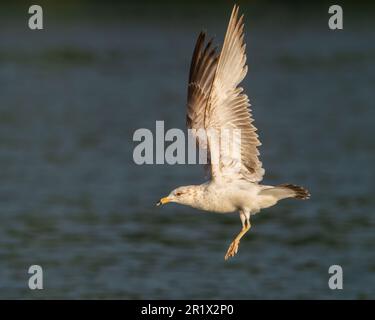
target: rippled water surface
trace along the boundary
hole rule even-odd
[[[222,6],[212,13],[207,7],[195,14],[193,5],[185,15],[183,9],[158,11],[149,19],[133,8],[132,15],[124,9],[118,11],[115,18],[93,19],[88,11],[81,20],[76,16],[45,19],[45,30],[38,32],[27,30],[23,15],[6,20],[0,31],[0,216],[0,298],[195,298],[248,299],[271,298],[375,298],[374,218],[375,108],[374,104],[375,62],[374,20],[358,15],[346,18],[343,32],[330,31],[327,26],[327,8],[304,19],[285,10],[265,10],[246,7],[246,37],[250,70],[244,86],[250,96],[261,141],[262,160],[266,169],[265,184],[294,183],[310,188],[313,197],[308,202],[286,200],[252,218],[252,231],[241,241],[240,254],[227,263],[223,258],[228,245],[240,228],[239,215],[217,215],[175,205],[156,209],[155,202],[176,186],[203,182],[203,171],[199,166],[167,165],[136,166],[133,161],[133,131],[142,127],[155,131],[155,120],[165,120],[166,128],[184,128],[187,71],[196,35],[203,27],[221,40],[227,21],[228,7]],[[44,272],[44,290],[36,292],[27,288],[27,268],[33,264],[42,265]],[[344,291],[331,291],[328,287],[328,267],[334,264],[342,265],[344,272]]]

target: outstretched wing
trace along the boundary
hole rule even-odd
[[[208,100],[205,110],[204,123],[206,130],[212,129],[218,131],[240,129],[241,137],[235,143],[240,151],[240,158],[233,158],[233,152],[227,148],[219,148],[219,154],[215,155],[219,158],[218,164],[211,164],[211,168],[213,177],[222,178],[234,178],[234,171],[240,175],[236,178],[244,178],[249,181],[256,182],[261,181],[264,174],[264,170],[258,157],[259,153],[257,147],[261,145],[256,132],[256,127],[252,124],[253,120],[247,95],[243,93],[243,89],[238,86],[247,74],[246,56],[244,38],[243,14],[239,19],[238,14],[238,6],[235,5],[232,12],[221,53],[219,59]],[[211,158],[215,157],[211,140],[209,139]]]
[[[193,54],[190,69],[188,89],[187,118],[187,129],[196,129],[191,132],[198,143],[198,146],[202,149],[207,152],[207,169],[210,169],[210,164],[209,152],[207,148],[207,140],[204,135],[200,135],[201,131],[205,129],[204,122],[205,110],[208,102],[214,76],[216,71],[218,59],[218,55],[215,48],[212,47],[212,39],[205,45],[205,33],[201,32],[198,37]]]

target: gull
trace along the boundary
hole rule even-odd
[[[199,148],[207,150],[208,167],[210,174],[210,180],[202,184],[178,187],[170,193],[167,197],[161,198],[157,205],[161,205],[172,202],[193,207],[197,209],[219,213],[230,213],[238,211],[242,225],[242,229],[231,243],[225,255],[225,260],[237,254],[241,238],[248,232],[251,226],[250,221],[250,216],[256,214],[262,209],[273,206],[281,200],[286,198],[307,199],[311,196],[308,191],[302,187],[291,184],[284,184],[273,186],[260,184],[265,172],[260,161],[258,148],[261,144],[258,138],[251,113],[249,100],[247,96],[239,85],[247,74],[246,56],[244,38],[244,30],[243,15],[239,16],[239,7],[234,5],[222,48],[219,54],[212,44],[212,39],[206,43],[204,31],[199,34],[194,50],[190,68],[188,88],[187,115],[187,128],[192,129],[219,132],[226,130],[240,130],[240,139],[233,139],[232,145],[238,149],[239,157],[234,156],[233,149],[221,147],[221,140],[215,139],[209,134],[205,140],[199,133],[195,135]]]

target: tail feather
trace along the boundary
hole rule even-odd
[[[305,188],[291,184],[283,184],[278,186],[270,187],[266,187],[259,193],[262,195],[270,195],[274,197],[279,200],[289,198],[294,198],[298,199],[305,200],[310,198],[310,193]]]
[[[276,186],[279,187],[286,188],[292,190],[294,193],[294,198],[304,200],[306,200],[310,198],[310,194],[309,191],[304,188],[303,187],[291,184],[284,184]]]

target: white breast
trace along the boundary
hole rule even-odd
[[[228,213],[237,211],[245,208],[251,212],[259,211],[259,205],[258,192],[259,187],[255,184],[244,181],[237,181],[234,183],[225,183],[211,182],[207,187],[195,207],[203,210],[221,213]]]

